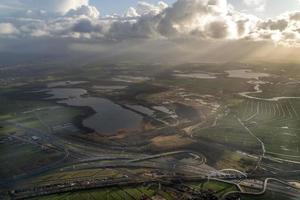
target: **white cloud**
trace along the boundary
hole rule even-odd
[[[251,15],[236,11],[226,0],[179,0],[171,6],[161,2],[154,5],[143,2],[139,2],[136,7],[130,7],[124,16],[116,16],[105,18],[100,16],[100,12],[94,7],[88,4],[88,0],[80,0],[76,1],[62,0],[45,0],[45,4],[53,4],[52,7],[47,7],[47,11],[38,10],[30,5],[38,0],[24,0],[23,5],[27,2],[24,14],[14,18],[8,18],[0,21],[1,25],[0,34],[4,35],[15,34],[20,35],[24,38],[29,37],[45,37],[56,38],[95,39],[119,41],[128,40],[133,38],[162,39],[170,39],[191,38],[205,40],[214,40],[223,41],[238,40],[261,41],[272,41],[278,44],[295,45],[300,44],[300,12],[287,13],[271,20],[263,20]],[[265,1],[261,0],[245,0],[249,6],[260,6]],[[59,14],[52,14],[48,12],[62,12]]]
[[[245,4],[249,7],[251,7],[255,9],[255,10],[259,12],[263,12],[264,11],[266,6],[267,0],[243,0]]]
[[[161,1],[156,5],[150,4],[146,2],[142,1],[139,1],[137,5],[136,11],[140,16],[145,15],[157,15],[167,8],[168,6],[167,4]]]
[[[18,31],[13,24],[9,23],[0,23],[0,35],[9,35],[18,33]]]
[[[38,0],[25,0],[21,1],[25,7],[34,8],[32,9],[46,10],[52,12],[58,12],[65,13],[72,9],[76,9],[82,6],[86,6],[89,4],[89,0],[42,0],[44,1]]]
[[[72,16],[70,17],[79,16],[86,16],[92,18],[98,18],[100,17],[100,13],[97,9],[96,7],[88,5],[83,5],[77,8],[78,9],[73,9],[69,10],[66,14],[66,16]]]
[[[52,12],[65,13],[72,9],[76,9],[82,6],[86,6],[89,4],[89,0],[1,0],[0,3],[0,7],[1,11],[5,12],[6,11],[2,9],[7,9],[14,10],[18,11],[22,9],[25,10],[44,10],[48,12]]]
[[[131,18],[135,17],[139,17],[141,15],[139,15],[134,7],[129,7],[129,8],[126,13],[125,16],[126,17]]]

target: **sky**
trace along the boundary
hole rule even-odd
[[[269,0],[265,1],[265,9],[263,10],[257,10],[257,6],[250,6],[246,4],[243,0],[229,0],[228,2],[235,6],[237,8],[262,17],[266,18],[270,18],[278,15],[285,12],[300,9],[300,1],[298,0]],[[131,6],[136,6],[138,0],[91,0],[91,5],[95,5],[98,9],[102,10],[102,11],[105,15],[108,14],[116,13],[120,14],[124,12]],[[158,0],[145,0],[146,2],[151,3],[153,4],[158,2]],[[170,5],[176,1],[177,0],[166,0],[164,1]],[[256,0],[252,0],[252,2],[264,2],[262,1]]]
[[[0,0],[0,52],[20,52],[25,53],[32,52],[58,53],[62,51],[69,52],[93,53],[106,58],[141,58],[165,60],[184,58],[182,62],[196,59],[211,58],[211,60],[238,59],[244,58],[259,59],[282,59],[289,60],[298,58],[297,53],[300,47],[300,0],[166,0],[162,1],[148,0],[144,1],[128,0]]]
[[[92,0],[90,1],[91,5],[95,5],[97,8],[102,10],[102,11],[105,15],[109,14],[116,13],[120,14],[125,12],[128,8],[132,6],[136,6],[138,2],[137,0]],[[158,2],[158,0],[146,0],[146,2],[154,4]],[[171,4],[175,2],[175,0],[165,0],[164,2]]]
[[[271,18],[276,16],[282,13],[290,11],[299,10],[300,8],[300,0],[228,0],[228,2],[238,9],[248,13],[254,14],[261,17],[267,18]],[[121,14],[125,12],[130,7],[135,7],[140,0],[90,0],[90,5],[93,5],[105,15],[113,14],[114,13]],[[9,1],[13,2],[17,2],[16,0],[0,0],[0,7],[1,13],[4,13],[15,8],[18,9],[17,3],[10,3],[10,6],[6,6]],[[164,0],[167,4],[172,5],[177,0]],[[158,0],[143,0],[149,3],[154,4],[158,2]],[[22,2],[29,2],[33,0],[19,0]],[[265,5],[261,7],[261,5]]]

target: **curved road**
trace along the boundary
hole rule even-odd
[[[267,190],[268,184],[270,182],[277,182],[288,187],[293,188],[298,190],[300,189],[288,183],[278,179],[272,178],[268,178],[264,180],[263,190],[259,192],[247,192],[237,191],[233,191],[226,193],[222,196],[222,200],[224,200],[228,197],[234,195],[241,195],[260,196],[265,194]]]

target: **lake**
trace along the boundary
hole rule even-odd
[[[66,86],[68,86],[80,84],[87,83],[87,81],[60,81],[56,82],[52,82],[47,84],[47,87],[52,88]]]
[[[59,103],[63,103],[72,106],[84,107],[88,107],[92,108],[95,112],[95,114],[83,120],[83,125],[94,130],[99,133],[106,135],[110,135],[115,133],[121,129],[139,129],[144,117],[130,110],[126,109],[119,105],[107,99],[103,98],[86,96],[87,92],[86,90],[78,88],[52,88],[46,91],[51,97],[47,99],[57,99]]]
[[[256,72],[251,71],[253,70],[247,69],[241,69],[237,70],[229,70],[225,72],[227,73],[229,78],[235,78],[252,79],[258,79],[264,77],[269,77],[270,75],[271,74]]]
[[[176,72],[174,75],[175,77],[182,78],[186,78],[201,79],[213,79],[218,78],[214,75],[209,73],[198,72],[192,73],[180,73]]]

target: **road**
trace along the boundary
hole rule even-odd
[[[237,186],[241,190],[240,192],[225,194],[228,195],[238,194],[251,195],[261,195],[266,192],[267,188],[273,191],[277,191],[284,192],[290,195],[294,195],[292,191],[287,191],[285,187],[279,187],[272,184],[268,184],[268,182],[278,182],[288,187],[294,187],[280,180],[272,178],[268,178],[265,180],[262,192],[252,193],[243,192],[239,184],[235,182],[249,178],[247,174],[234,169],[216,170],[207,170],[198,166],[183,166],[178,167],[188,171],[195,172],[198,170],[200,176],[196,177],[164,177],[161,179],[139,180],[126,179],[118,180],[97,180],[90,178],[79,180],[74,179],[63,183],[32,188],[27,189],[17,190],[18,193],[17,198],[23,198],[29,196],[37,196],[65,192],[69,192],[88,189],[108,187],[109,186],[118,186],[123,185],[127,186],[146,183],[165,183],[169,184],[173,181],[183,180],[185,181],[196,180],[203,181],[208,180],[213,180],[230,183]],[[162,166],[160,161],[149,164],[147,161],[182,154],[187,154],[191,156],[196,160],[201,160],[197,165],[202,165],[206,163],[206,158],[201,154],[187,150],[169,152],[153,155],[146,155],[139,158],[133,158],[130,156],[101,156],[97,157],[93,154],[90,156],[84,154],[84,159],[73,156],[76,158],[73,162],[67,163],[69,165],[96,163],[102,161],[112,161],[112,163],[99,163],[102,165],[96,165],[95,168],[129,168],[134,167],[143,168],[169,169]],[[38,170],[35,173],[41,170],[48,170],[54,168],[65,166],[67,164],[63,163],[70,155],[82,154],[81,150],[85,149],[69,143],[67,143],[54,135],[49,133],[45,133],[39,130],[29,128],[17,123],[8,122],[23,130],[31,135],[38,135],[43,140],[47,141],[65,153],[65,157],[61,160]],[[268,158],[265,156],[266,152],[264,143],[246,126],[240,118],[237,118],[239,123],[261,144],[262,152],[257,167],[259,167],[263,158]],[[251,184],[256,188],[260,186],[259,184]],[[237,174],[229,174],[225,172],[231,172]],[[87,168],[93,168],[88,165],[86,165]],[[247,185],[247,181],[242,184]],[[26,141],[30,143],[31,141]]]
[[[261,146],[262,152],[262,153],[259,157],[259,159],[255,168],[253,171],[253,172],[260,167],[262,160],[265,156],[266,152],[266,150],[264,142],[259,138],[245,125],[241,119],[237,117],[237,119],[241,126],[253,137],[258,141]]]
[[[270,160],[276,162],[287,162],[287,163],[300,165],[300,162],[298,161],[285,159],[272,157],[273,156],[266,156],[267,153],[264,142],[253,133],[244,123],[241,119],[237,117],[237,119],[241,126],[244,127],[245,130],[260,143],[262,151],[262,153],[259,158],[259,160],[256,167],[253,171],[255,171],[260,165],[262,161],[262,159],[265,159]]]
[[[148,156],[136,159],[135,159],[128,161],[133,163],[136,162],[140,162],[160,158],[172,156],[180,154],[188,154],[192,156],[196,159],[200,159],[201,157],[201,163],[200,165],[205,163],[206,161],[206,160],[205,156],[196,152],[192,151],[191,151],[185,150],[187,151],[177,151],[164,153]]]
[[[83,190],[98,189],[110,187],[117,187],[132,186],[152,184],[159,184],[171,186],[175,183],[184,182],[199,182],[208,181],[207,177],[200,176],[162,176],[164,177],[146,179],[142,180],[137,179],[135,180],[131,178],[123,178],[106,180],[100,179],[90,179],[67,182],[57,184],[40,186],[32,188],[26,188],[13,191],[9,194],[15,199],[24,199],[47,195],[63,193],[70,192],[74,192]],[[226,179],[232,180],[232,178],[228,178]]]
[[[225,193],[222,197],[222,200],[232,195],[238,195],[259,196],[263,195],[268,190],[279,192],[283,193],[289,196],[296,197],[300,197],[300,193],[298,189],[292,185],[280,180],[273,178],[266,178],[263,185],[262,191],[258,192],[245,192],[240,186],[240,185],[233,182],[235,180],[239,180],[243,179],[246,181],[248,180],[241,176],[229,177],[225,175],[223,177],[189,176],[163,176],[155,178],[144,179],[128,177],[124,177],[115,179],[93,179],[91,178],[81,179],[51,184],[29,188],[25,188],[13,191],[9,194],[15,199],[23,199],[42,196],[63,193],[94,189],[98,189],[110,187],[126,187],[143,185],[152,184],[158,184],[165,185],[171,187],[175,185],[180,183],[197,182],[204,182],[212,180],[229,184],[235,185],[241,191],[233,191]],[[261,184],[257,183],[249,182],[251,183],[244,183],[244,186],[257,189],[257,188],[261,188]],[[270,182],[275,182],[279,183],[283,185],[283,187],[280,187],[277,185],[270,184]],[[296,189],[291,191],[291,188]]]
[[[235,195],[248,196],[261,196],[265,194],[267,190],[268,189],[269,182],[275,182],[279,183],[284,186],[295,189],[298,191],[298,195],[296,197],[300,198],[300,195],[299,188],[296,187],[288,183],[278,179],[272,178],[269,178],[265,179],[262,190],[258,192],[253,192],[235,191],[231,191],[227,193],[226,193],[222,196],[222,200],[225,200],[227,197]],[[283,192],[292,196],[295,196],[295,194],[291,192],[288,191],[287,192],[285,187],[281,187],[283,188],[279,188],[280,189],[279,191],[282,192]],[[270,189],[272,190],[272,188],[269,188]],[[277,192],[278,190],[277,188]],[[274,191],[274,188],[273,189]]]

